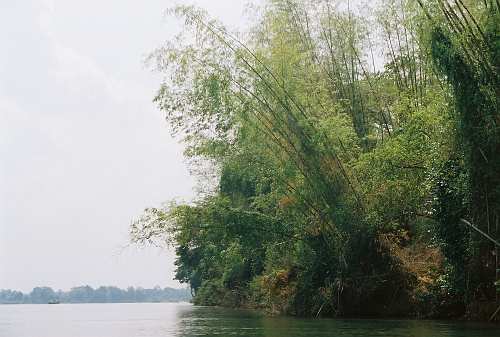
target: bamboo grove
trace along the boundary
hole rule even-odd
[[[232,32],[198,8],[181,6],[169,10],[168,15],[183,20],[185,30],[151,54],[149,61],[165,78],[154,101],[164,113],[174,135],[182,138],[186,146],[185,154],[200,182],[198,199],[190,203],[170,203],[160,208],[148,209],[131,227],[132,240],[137,243],[172,244],[176,250],[177,279],[190,285],[197,304],[248,307],[301,316],[394,316],[491,318],[498,304],[498,242],[500,238],[500,169],[499,54],[500,6],[497,0],[382,0],[373,2],[330,0],[269,0],[253,10],[253,27],[243,32]]]

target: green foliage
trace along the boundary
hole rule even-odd
[[[460,224],[460,218],[463,218],[467,212],[467,176],[463,168],[463,160],[460,158],[454,158],[444,163],[436,178],[436,188],[435,215],[438,220],[438,224],[436,228],[436,233],[437,237],[440,242],[444,255],[447,257],[449,264],[448,272],[446,276],[449,284],[447,291],[455,292],[460,296],[463,302],[466,289],[466,281],[467,251],[470,234],[467,228]]]
[[[458,143],[458,160],[451,160],[439,180],[438,196],[438,215],[441,221],[438,232],[444,241],[444,252],[453,267],[453,279],[456,291],[464,295],[464,303],[471,302],[478,292],[494,297],[494,285],[487,280],[489,275],[493,275],[497,267],[491,253],[494,247],[482,237],[458,227],[457,222],[462,218],[472,219],[481,231],[499,236],[498,227],[492,232],[491,224],[498,224],[500,212],[500,129],[498,125],[500,118],[498,91],[500,82],[498,53],[500,12],[498,8],[494,6],[483,8],[482,21],[477,21],[465,5],[461,3],[455,8],[448,8],[448,21],[444,24],[434,27],[431,36],[431,47],[432,57],[439,71],[445,75],[452,89],[455,106]],[[455,29],[457,23],[461,23],[464,29],[460,30]],[[456,11],[462,16],[449,18]]]
[[[478,275],[472,284],[470,274],[481,263],[486,245],[459,222],[465,216],[486,225],[499,220],[499,158],[498,97],[498,12],[493,7],[473,6],[458,0],[455,7],[440,0],[382,1],[373,16],[360,16],[348,6],[336,6],[333,1],[273,0],[263,5],[254,28],[244,35],[232,33],[201,10],[180,5],[169,12],[184,21],[186,30],[150,57],[166,77],[155,99],[175,134],[183,136],[187,154],[210,189],[191,204],[171,204],[159,209],[149,209],[131,228],[134,242],[173,243],[177,253],[177,280],[191,284],[197,304],[260,307],[273,312],[300,315],[439,315],[442,303],[464,303],[474,298],[469,285],[493,284],[486,272]],[[382,68],[376,66],[373,54],[372,25],[378,25],[385,60]],[[479,42],[477,51],[469,47]]]

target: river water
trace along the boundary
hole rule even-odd
[[[231,337],[242,336],[271,337],[319,337],[323,336],[348,337],[360,336],[411,337],[500,337],[500,326],[480,324],[468,324],[452,322],[419,321],[403,320],[328,320],[298,319],[282,317],[268,317],[247,311],[192,306],[188,304],[61,304],[57,305],[0,305],[0,337],[168,337],[172,336],[185,337],[204,336]]]

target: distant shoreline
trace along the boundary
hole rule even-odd
[[[60,290],[56,291],[49,287],[35,287],[31,292],[26,294],[22,292],[13,290],[0,290],[0,304],[8,305],[13,304],[49,304],[53,305],[62,304],[75,304],[138,303],[171,303],[190,302],[192,298],[191,293],[189,289],[163,288],[157,287],[150,289],[129,287],[126,289],[122,289],[112,286],[102,286],[95,289],[89,286],[80,286],[72,288],[68,291],[64,291]]]
[[[30,305],[37,306],[70,305],[75,305],[98,304],[178,304],[193,305],[193,303],[192,302],[184,301],[167,301],[163,302],[82,302],[78,303],[72,302],[68,302],[55,304],[45,303],[0,303],[0,306],[19,306]]]

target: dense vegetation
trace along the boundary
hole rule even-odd
[[[187,155],[200,179],[200,197],[191,204],[170,203],[164,207],[147,210],[131,227],[135,243],[170,242],[177,250],[177,279],[190,284],[197,304],[258,307],[277,313],[312,316],[362,316],[366,315],[489,318],[498,306],[498,243],[500,236],[500,122],[499,101],[500,6],[498,0],[386,0],[373,2],[349,1],[269,0],[255,12],[254,27],[243,33],[233,33],[202,11],[192,7],[175,7],[169,13],[184,20],[185,31],[151,55],[151,60],[166,77],[155,99],[175,134],[184,138]]]
[[[138,288],[130,287],[125,290],[115,287],[106,287],[102,286],[95,289],[89,286],[75,287],[68,291],[55,291],[49,287],[37,287],[27,294],[13,290],[0,290],[0,304],[46,304],[51,302],[70,303],[127,303],[150,302],[176,302],[191,301],[191,296],[189,290],[183,289],[166,288],[162,289],[158,287],[151,289]]]

